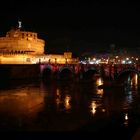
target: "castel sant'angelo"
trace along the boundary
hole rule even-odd
[[[59,54],[44,54],[45,41],[41,39],[38,38],[37,33],[33,32],[23,31],[22,30],[21,22],[19,20],[19,24],[18,27],[14,28],[7,32],[5,37],[0,37],[0,64],[29,64],[48,63],[52,63],[63,64],[69,63],[71,64],[79,62],[77,58],[72,58],[72,52],[63,52],[65,53],[61,55]]]

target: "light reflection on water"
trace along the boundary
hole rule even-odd
[[[71,109],[70,100],[71,100],[71,96],[70,95],[66,95],[65,98],[65,105],[64,105],[66,110],[67,110]]]
[[[97,106],[96,101],[92,101],[91,106],[91,111],[93,115],[97,112],[96,111]]]
[[[128,119],[128,113],[125,113],[124,120],[124,125],[127,126],[128,126],[128,121],[129,117]]]
[[[0,89],[0,129],[12,129],[37,130],[60,131],[77,130],[92,121],[93,124],[98,120],[102,118],[112,121],[114,117],[117,118],[122,117],[123,122],[119,122],[129,126],[129,111],[131,108],[131,104],[135,101],[134,99],[138,94],[138,76],[134,75],[133,77],[129,77],[127,82],[130,83],[121,89],[113,89],[109,87],[106,89],[98,89],[98,86],[106,82],[100,77],[96,78],[96,81],[89,82],[85,83],[78,83],[73,81],[71,82],[56,82],[44,83],[40,81],[36,82],[32,82],[27,84],[22,84],[19,86],[13,86],[9,89]]]
[[[99,76],[96,80],[96,85],[99,86],[103,84],[103,79],[100,77]]]

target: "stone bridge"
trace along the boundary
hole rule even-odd
[[[64,65],[60,64],[40,64],[40,73],[41,77],[46,77],[47,75],[52,76],[52,74],[55,78],[59,78],[62,73],[67,73],[71,74],[72,78],[74,76],[80,77],[78,78],[83,78],[87,76],[87,77],[91,77],[91,75],[97,74],[103,77],[104,78],[108,78],[115,79],[122,75],[123,74],[127,72],[132,72],[137,73],[140,77],[140,65],[120,64],[115,65],[109,64],[62,64]]]
[[[10,64],[6,65],[0,65],[0,78],[2,81],[6,79],[23,79],[27,78],[31,79],[40,77],[46,79],[44,78],[50,77],[58,79],[61,77],[68,77],[66,76],[72,77],[76,77],[81,79],[84,78],[90,78],[94,76],[92,75],[99,75],[103,77],[104,78],[116,79],[127,73],[137,73],[139,77],[140,75],[140,65],[132,65],[128,64],[114,65],[104,64],[106,65],[84,64],[42,64],[31,64],[33,65],[27,64],[18,65],[20,64],[12,65],[14,64]]]

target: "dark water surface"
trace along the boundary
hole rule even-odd
[[[13,81],[9,83],[1,84],[0,93],[0,131],[26,131],[65,132],[69,131],[80,132],[92,132],[93,138],[99,138],[101,137],[113,139],[131,139],[134,134],[139,126],[140,122],[140,103],[139,80],[137,75],[133,76],[129,76],[125,82],[125,86],[115,86],[107,85],[104,89],[99,89],[98,86],[102,84],[106,85],[107,81],[104,80],[100,77],[95,78],[93,81],[81,81],[79,82],[75,80],[69,81],[53,81],[49,82],[37,81],[26,81],[21,83]],[[121,82],[118,84],[122,84]]]

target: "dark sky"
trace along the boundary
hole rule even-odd
[[[0,13],[0,31],[2,36],[13,26],[17,25],[17,21],[21,20],[24,29],[33,31],[38,32],[39,37],[44,39],[46,42],[46,49],[48,53],[54,52],[61,53],[67,49],[67,48],[71,51],[78,54],[80,52],[82,53],[86,51],[107,50],[110,48],[110,44],[115,44],[116,48],[140,48],[140,6],[136,3],[130,3],[127,1],[120,2],[118,1],[110,2],[97,0],[89,1],[72,1],[56,0],[44,1],[40,0],[36,1],[31,0],[17,1],[12,0],[8,2],[1,4]]]

